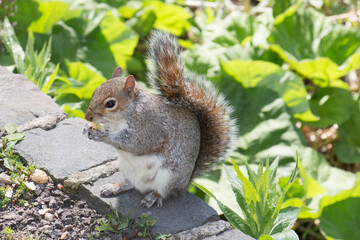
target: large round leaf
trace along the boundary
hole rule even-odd
[[[222,62],[221,65],[222,74],[227,76],[235,81],[239,82],[242,86],[246,88],[260,86],[270,89],[277,93],[282,97],[286,104],[291,110],[292,113],[298,118],[304,121],[315,121],[318,119],[311,113],[308,101],[306,98],[307,94],[305,87],[301,78],[291,72],[283,70],[280,66],[269,62],[259,61],[245,61],[235,60],[237,61]]]
[[[342,77],[352,70],[360,67],[360,30],[331,23],[324,15],[311,8],[300,7],[295,13],[284,17],[281,21],[276,22],[269,38],[271,43],[270,48],[275,51],[297,71],[306,77],[311,79],[318,78],[328,81]]]
[[[325,235],[334,239],[351,240],[359,239],[360,233],[360,227],[359,229],[360,221],[360,197],[355,197],[351,198],[348,198],[330,205],[324,208],[322,214],[320,218],[320,229]]]
[[[311,125],[321,127],[327,127],[333,124],[340,124],[344,122],[349,118],[352,113],[355,106],[355,102],[350,91],[345,89],[328,87],[326,87],[318,90],[315,94],[310,101],[310,105],[313,112],[316,115],[320,118],[319,121],[308,123]]]
[[[345,163],[353,163],[360,162],[360,104],[360,97],[357,102],[356,107],[353,113],[349,119],[345,122],[339,126],[339,142],[335,143],[335,147],[336,153],[339,158],[339,160]]]

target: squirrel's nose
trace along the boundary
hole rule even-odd
[[[93,116],[91,112],[89,112],[89,110],[86,112],[85,119],[91,122],[93,121]]]

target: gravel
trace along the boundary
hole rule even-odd
[[[100,226],[100,219],[106,219],[104,215],[99,214],[96,210],[89,208],[86,202],[79,199],[76,195],[70,196],[64,193],[51,183],[45,184],[37,184],[36,189],[33,193],[28,194],[30,199],[28,206],[10,205],[0,210],[0,236],[6,227],[10,227],[14,231],[13,239],[33,238],[50,239],[104,239],[108,240],[115,239],[136,239],[136,231],[125,230],[122,235],[108,232],[97,232],[95,228]],[[40,214],[39,212],[42,208],[46,214]]]

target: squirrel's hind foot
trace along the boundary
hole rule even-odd
[[[162,207],[162,201],[163,199],[161,195],[155,191],[153,192],[151,192],[145,196],[145,197],[140,203],[141,206],[149,208],[156,202],[157,203],[157,207]]]
[[[114,184],[108,183],[103,185],[100,189],[100,191],[101,195],[105,196],[116,195],[121,192],[123,192],[134,188],[128,181],[124,181],[118,184]]]

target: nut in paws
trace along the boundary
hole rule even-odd
[[[88,125],[85,129],[84,127],[83,134],[86,136],[90,139],[93,140],[99,140],[107,136],[108,134],[109,133],[105,130],[96,129]]]

